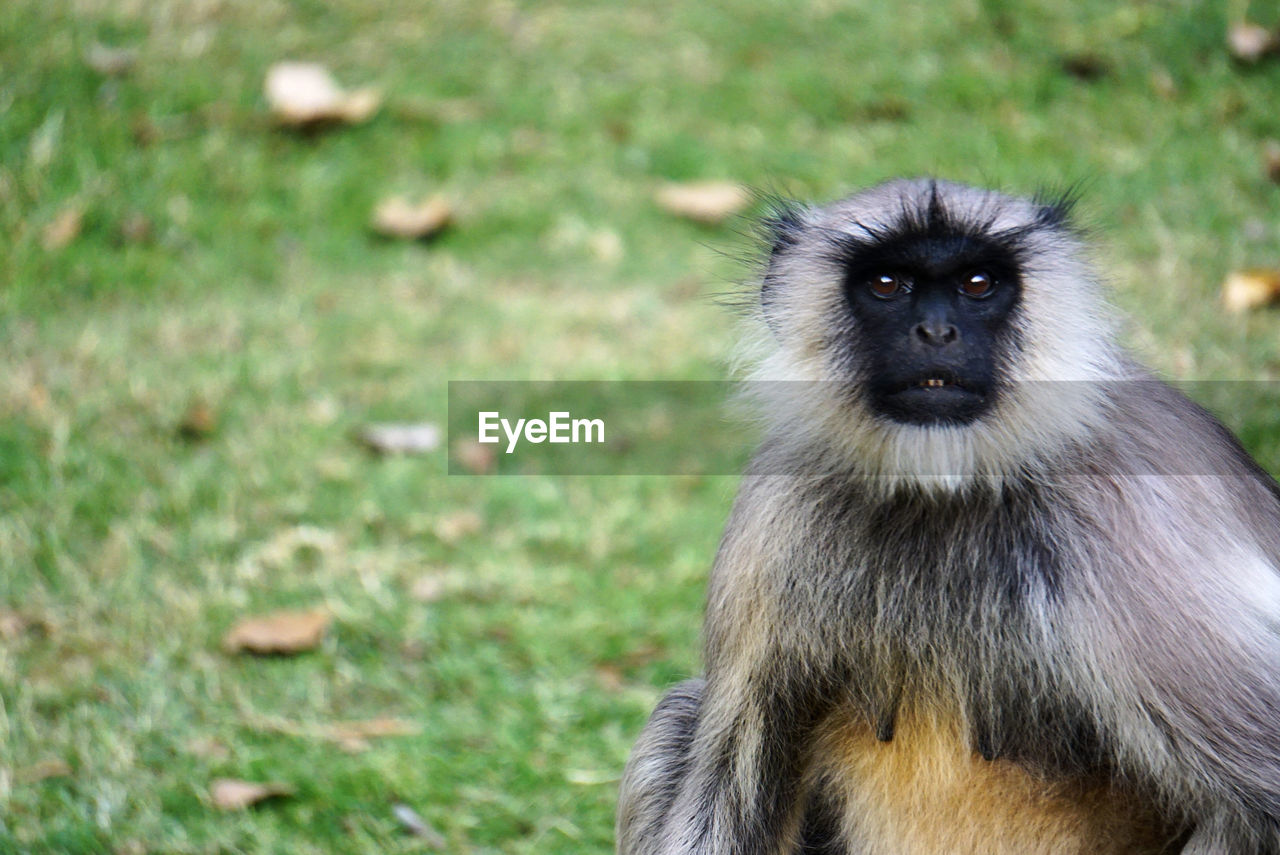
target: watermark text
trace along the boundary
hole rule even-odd
[[[551,411],[546,420],[521,418],[514,421],[502,417],[498,411],[480,411],[478,415],[478,442],[483,443],[500,443],[504,434],[507,442],[505,453],[512,454],[522,439],[531,443],[603,443],[605,427],[603,419],[573,418],[568,411]]]

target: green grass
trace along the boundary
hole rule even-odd
[[[444,420],[448,379],[719,379],[736,323],[714,300],[740,272],[741,238],[669,219],[650,200],[661,180],[723,177],[819,200],[892,175],[930,173],[1024,191],[1079,182],[1115,302],[1132,316],[1127,340],[1170,378],[1271,380],[1280,374],[1280,314],[1227,317],[1215,302],[1222,277],[1236,267],[1280,265],[1278,195],[1259,165],[1263,139],[1280,136],[1280,63],[1243,69],[1224,54],[1226,13],[1194,2],[813,3],[807,10],[759,3],[473,3],[9,0],[0,7],[0,608],[19,612],[31,626],[0,641],[0,852],[423,852],[392,818],[391,805],[408,803],[445,835],[449,852],[609,852],[616,778],[637,731],[664,686],[696,671],[702,585],[733,492],[730,477],[489,478],[446,476],[444,454],[377,460],[350,441],[352,428],[374,420]],[[273,129],[259,94],[267,65],[284,57],[323,59],[345,83],[383,86],[387,105],[369,124],[308,137]],[[321,650],[288,660],[235,658],[220,651],[220,637],[243,614],[324,604],[336,617]],[[383,242],[367,231],[370,208],[386,193],[439,191],[457,200],[457,227],[428,246]],[[213,810],[206,788],[218,776],[289,782],[297,795],[239,814]],[[421,728],[350,754],[315,734],[335,721],[395,715]],[[1280,462],[1279,413],[1265,407],[1243,414],[1244,435],[1274,470]],[[81,60],[94,41],[138,48],[136,69],[105,80]],[[84,209],[82,234],[60,251],[42,247],[43,229],[70,205]],[[177,436],[184,412],[201,400],[217,414],[217,429],[203,442]],[[445,579],[444,596],[424,604],[407,593],[424,573]],[[1088,54],[1107,70],[1091,82],[1064,72],[1064,60]],[[455,539],[442,522],[462,512],[479,516],[480,530]],[[1280,25],[1280,15],[1258,3],[1233,11]],[[145,240],[126,239],[122,226],[141,216],[151,226]],[[70,775],[33,780],[45,761],[66,762]]]

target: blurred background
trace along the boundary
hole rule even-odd
[[[951,2],[396,2],[376,0],[9,0],[0,5],[0,851],[81,853],[610,852],[617,779],[631,744],[664,686],[696,672],[703,584],[735,486],[733,477],[487,477],[445,474],[450,451],[473,473],[493,465],[477,448],[436,442],[449,380],[722,379],[738,321],[717,299],[750,273],[736,184],[822,201],[891,176],[929,173],[1018,192],[1077,184],[1114,302],[1130,316],[1125,339],[1167,378],[1266,381],[1280,376],[1280,313],[1228,310],[1219,291],[1234,274],[1267,300],[1280,258],[1280,60],[1275,55],[1280,9],[1271,3],[955,0]],[[1280,414],[1251,411],[1240,423],[1249,446],[1276,470]],[[425,427],[408,446],[367,429],[389,421]]]

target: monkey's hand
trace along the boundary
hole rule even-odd
[[[622,784],[618,823],[618,852],[622,855],[778,855],[795,851],[802,804],[803,745],[812,727],[812,716],[799,713],[793,699],[778,697],[766,702],[700,679],[681,683],[659,704],[632,754]]]

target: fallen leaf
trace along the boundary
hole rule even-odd
[[[216,415],[211,407],[207,403],[197,400],[190,405],[180,421],[177,430],[180,437],[189,441],[198,441],[206,438],[213,433],[217,425]]]
[[[335,740],[339,749],[345,753],[350,754],[357,754],[368,750],[372,747],[370,741],[364,738],[357,736],[343,736]]]
[[[1228,276],[1221,289],[1223,306],[1229,311],[1240,312],[1257,308],[1280,299],[1280,270],[1249,270],[1234,272]]]
[[[142,112],[133,116],[130,123],[130,131],[135,144],[145,148],[159,141],[162,137],[161,129],[156,124],[151,117]]]
[[[416,837],[423,839],[428,847],[437,849],[445,847],[446,840],[442,834],[431,826],[415,811],[407,805],[401,803],[397,803],[392,806],[392,812],[394,816],[404,829]]]
[[[581,769],[571,769],[566,771],[565,779],[568,783],[581,786],[596,786],[614,783],[619,780],[618,774],[612,771]]]
[[[361,443],[379,454],[410,454],[431,452],[439,447],[442,437],[442,432],[438,425],[430,423],[418,424],[389,424],[369,425],[359,431],[358,438]]]
[[[418,602],[431,603],[442,599],[446,590],[446,580],[443,574],[436,573],[422,576],[413,582],[409,592],[411,597]]]
[[[403,197],[393,197],[380,202],[374,211],[372,229],[385,236],[402,239],[424,239],[439,233],[452,221],[453,211],[451,204],[442,196],[436,195],[424,201],[414,203]]]
[[[69,777],[74,773],[69,764],[62,760],[47,760],[35,764],[20,771],[17,776],[19,780],[28,783],[34,783],[52,778]]]
[[[609,229],[601,229],[592,234],[588,239],[587,244],[591,252],[596,259],[607,264],[614,264],[621,260],[626,252],[622,239],[618,233]]]
[[[658,190],[655,197],[658,204],[669,213],[707,225],[719,225],[731,216],[744,210],[750,202],[750,196],[746,189],[735,183],[716,181],[682,184],[670,184]]]
[[[258,654],[292,654],[312,650],[320,644],[330,625],[331,617],[325,609],[316,609],[308,611],[282,611],[241,621],[224,637],[223,646],[229,653],[246,652]]]
[[[9,640],[14,640],[23,635],[31,625],[30,620],[17,611],[2,609],[0,613],[0,639]]]
[[[83,223],[83,209],[77,205],[72,205],[62,210],[44,229],[42,235],[42,245],[46,251],[57,251],[63,249],[78,237],[81,232]]]
[[[210,798],[215,807],[223,811],[242,810],[269,799],[291,796],[294,792],[294,787],[280,782],[257,783],[235,779],[220,778],[212,781],[210,785]]]
[[[497,462],[497,455],[494,444],[481,443],[473,439],[457,440],[452,447],[453,457],[462,468],[472,474],[488,474],[495,470]]]
[[[654,643],[644,643],[626,652],[617,660],[620,665],[630,668],[639,667],[650,664],[666,655],[666,649],[661,645]]]
[[[482,521],[479,515],[471,511],[461,511],[441,517],[437,520],[433,528],[434,533],[441,541],[451,545],[465,537],[479,532],[482,527]]]
[[[363,721],[351,721],[334,724],[321,731],[320,735],[337,743],[342,750],[351,753],[357,753],[370,748],[370,740],[383,737],[413,735],[421,732],[420,727],[414,723],[399,719],[384,717]]]
[[[381,103],[381,95],[376,89],[367,88],[348,92],[339,87],[326,68],[318,63],[292,62],[279,62],[269,68],[264,85],[265,96],[271,109],[279,122],[287,126],[304,127],[332,123],[356,124],[367,120],[376,112]]]
[[[1227,38],[1228,48],[1233,57],[1242,62],[1249,63],[1256,63],[1267,55],[1280,49],[1280,40],[1275,33],[1260,25],[1246,22],[1238,22],[1229,27]]]
[[[383,737],[413,735],[420,733],[421,729],[416,723],[400,719],[385,717],[366,720],[311,724],[275,717],[256,717],[247,724],[255,729],[272,733],[278,733],[305,739],[318,739],[334,742],[344,751],[355,753],[370,749],[370,740]]]
[[[1263,154],[1264,168],[1267,176],[1273,183],[1280,183],[1280,140],[1269,139],[1264,143]]]
[[[625,680],[621,669],[614,665],[610,664],[602,664],[595,667],[596,677],[602,688],[610,692],[618,692],[625,686]]]
[[[135,212],[125,216],[120,225],[120,237],[123,242],[129,244],[138,244],[147,242],[151,239],[153,232],[153,226],[150,218],[143,214]]]
[[[135,48],[114,47],[95,42],[87,50],[84,57],[86,64],[96,72],[105,76],[121,76],[129,72],[137,62],[138,52]]]
[[[420,726],[414,722],[392,717],[379,717],[374,719],[339,722],[328,727],[334,738],[353,736],[368,738],[415,735],[421,732]]]
[[[230,755],[230,751],[225,744],[211,737],[202,737],[187,741],[185,747],[187,752],[195,756],[209,759],[218,760],[226,759]]]
[[[51,400],[47,387],[35,380],[28,388],[26,405],[31,411],[40,415],[46,415],[49,411]]]
[[[357,124],[368,120],[377,110],[381,104],[382,96],[379,91],[371,87],[367,87],[349,92],[340,108],[340,118],[348,124]]]
[[[1166,100],[1171,100],[1179,96],[1179,88],[1173,77],[1166,68],[1158,68],[1151,73],[1150,78],[1151,85],[1157,95]]]
[[[1105,59],[1096,54],[1088,53],[1078,53],[1064,56],[1060,59],[1060,66],[1065,73],[1079,80],[1086,82],[1094,82],[1106,76],[1110,70],[1109,66]]]

